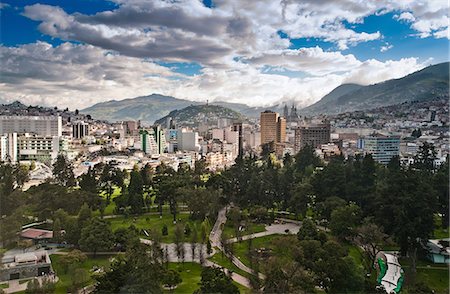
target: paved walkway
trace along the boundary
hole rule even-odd
[[[297,234],[300,228],[300,224],[291,223],[288,223],[284,224],[273,224],[265,227],[266,231],[247,235],[236,238],[229,239],[225,242],[230,243],[234,243],[239,241],[243,241],[251,239],[256,238],[262,237],[275,234]]]

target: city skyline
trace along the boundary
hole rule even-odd
[[[253,2],[231,1],[86,1],[2,1],[0,8],[2,29],[1,44],[0,100],[7,103],[17,99],[27,104],[76,108],[85,108],[95,103],[113,99],[117,100],[156,93],[197,101],[216,100],[245,103],[254,106],[265,106],[282,101],[295,101],[299,107],[311,104],[342,83],[372,84],[393,78],[399,78],[431,64],[448,61],[448,4],[443,1],[404,1],[400,4],[383,1],[362,3],[349,1],[265,1]]]

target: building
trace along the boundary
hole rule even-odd
[[[28,278],[32,278],[45,275],[51,273],[51,261],[47,251],[43,250],[42,251],[38,251],[13,255],[3,257],[2,262],[2,268],[0,272],[0,281],[4,281]]]
[[[193,151],[197,152],[200,150],[199,137],[198,133],[193,131],[189,131],[185,129],[179,129],[177,133],[177,144],[178,150],[183,151]]]
[[[448,238],[446,239],[442,239],[428,240],[427,244],[426,244],[425,248],[427,252],[427,256],[429,260],[436,264],[450,264],[450,239]]]
[[[67,145],[64,138],[56,136],[42,136],[34,134],[30,134],[26,133],[18,137],[18,157],[19,161],[37,161],[47,163],[52,163],[57,157],[60,151],[65,145],[67,150]]]
[[[367,154],[371,154],[374,160],[382,164],[388,164],[394,156],[399,156],[400,137],[396,136],[386,136],[379,134],[374,134],[365,138],[364,139],[364,152]]]
[[[233,126],[233,131],[238,133],[238,156],[242,157],[243,155],[243,128],[242,123],[234,123]]]
[[[278,113],[268,110],[261,113],[260,117],[261,133],[261,144],[266,144],[271,142],[278,143],[284,143],[286,138],[286,121],[284,118],[280,117]]]
[[[62,136],[62,120],[61,116],[0,116],[0,134],[13,133],[33,133],[42,136]]]
[[[2,136],[0,136],[0,161],[7,162],[15,163],[19,160],[18,151],[19,153],[18,146],[18,137],[17,133],[9,133]]]
[[[324,123],[322,124],[314,124],[304,125],[299,127],[295,130],[294,141],[294,149],[296,153],[305,146],[308,145],[316,148],[323,144],[326,144],[330,142],[330,123]]]
[[[78,121],[72,124],[72,137],[75,139],[81,139],[89,135],[89,124],[84,122],[85,121]]]
[[[141,141],[141,148],[144,153],[151,155],[164,153],[166,146],[166,139],[163,131],[159,125],[149,129],[143,129],[140,131]]]

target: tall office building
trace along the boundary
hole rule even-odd
[[[372,154],[373,159],[378,162],[382,164],[388,164],[393,157],[399,155],[400,141],[400,137],[396,136],[386,136],[379,134],[374,134],[370,136],[365,138],[364,139],[364,152]]]
[[[0,161],[7,162],[15,163],[19,160],[18,153],[18,138],[17,133],[11,133],[0,136]]]
[[[44,136],[62,136],[62,118],[59,116],[0,116],[0,134],[13,133],[33,133],[37,135]]]
[[[78,121],[72,124],[72,137],[76,139],[81,139],[89,135],[89,124],[84,122],[85,121]]]
[[[243,134],[242,123],[234,123],[233,126],[233,131],[238,133],[238,156],[241,157],[243,156]]]
[[[302,148],[307,145],[317,148],[319,146],[330,142],[330,123],[325,123],[323,124],[314,124],[306,125],[298,127],[295,131],[294,140],[295,140],[294,145],[294,151],[297,152]]]
[[[166,139],[163,131],[160,126],[156,126],[149,129],[144,129],[140,130],[141,142],[141,146],[143,151],[147,154],[153,155],[154,154],[163,154],[166,147]]]
[[[286,121],[284,118],[280,117],[278,113],[271,111],[267,110],[262,112],[260,116],[261,134],[261,144],[266,144],[271,142],[278,143],[284,143],[286,136]]]

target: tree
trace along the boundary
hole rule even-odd
[[[318,232],[318,230],[315,224],[311,219],[305,218],[303,221],[301,226],[297,235],[299,240],[317,240]]]
[[[174,270],[168,270],[164,275],[164,276],[162,280],[164,285],[166,285],[171,290],[177,285],[181,283],[182,281],[182,279],[178,271]]]
[[[53,224],[53,240],[57,243],[61,243],[62,241],[62,235],[61,230],[62,232],[61,222],[59,218],[55,220]]]
[[[71,267],[75,268],[80,266],[87,258],[87,257],[84,253],[79,250],[76,249],[71,251],[66,254],[59,257],[59,263],[60,263],[62,267],[63,273],[67,273],[70,267]]]
[[[375,261],[376,256],[380,250],[380,246],[384,240],[387,236],[378,225],[375,224],[366,219],[362,225],[356,229],[357,236],[356,239],[358,243],[364,248],[364,251],[367,255],[369,259],[368,268],[370,272],[370,270]]]
[[[131,208],[131,212],[137,214],[142,212],[142,209],[144,205],[143,198],[143,182],[141,174],[137,171],[132,171],[130,175],[130,183],[128,187],[128,204]]]
[[[163,236],[167,236],[168,234],[168,228],[166,224],[163,224],[162,228],[161,231],[162,229],[162,234]]]
[[[183,228],[181,224],[177,224],[175,228],[174,237],[174,244],[175,242],[177,256],[179,261],[182,259],[183,252],[184,246],[183,241],[184,237]]]
[[[360,207],[355,204],[350,204],[343,207],[336,208],[331,214],[330,226],[331,232],[341,240],[352,239],[355,235],[355,230],[361,221],[361,211]]]
[[[81,190],[97,194],[98,192],[97,182],[94,169],[90,168],[89,168],[88,172],[82,175],[80,180],[79,183]]]
[[[191,244],[191,249],[192,261],[196,260],[195,259],[195,254],[197,246],[198,240],[198,235],[196,227],[194,225],[193,231],[192,229],[191,240],[190,246]]]
[[[217,268],[211,267],[204,267],[202,270],[200,286],[200,289],[196,290],[195,293],[198,294],[216,293],[231,294],[239,293],[237,286],[232,283],[232,279],[225,274],[224,272]]]
[[[96,252],[104,250],[105,251],[110,250],[113,244],[114,237],[110,227],[108,223],[103,220],[97,218],[93,218],[81,231],[81,237],[79,241],[80,247],[83,251],[90,251],[94,252],[94,256],[96,256]]]
[[[72,165],[67,159],[64,155],[58,155],[57,159],[53,165],[53,174],[55,183],[65,187],[70,187],[75,186],[75,177],[73,171],[73,167]]]
[[[434,145],[427,142],[424,142],[419,148],[418,152],[414,158],[414,167],[422,171],[429,172],[431,172],[435,170],[435,166],[434,162],[437,157],[436,156],[437,153],[435,149]]]

